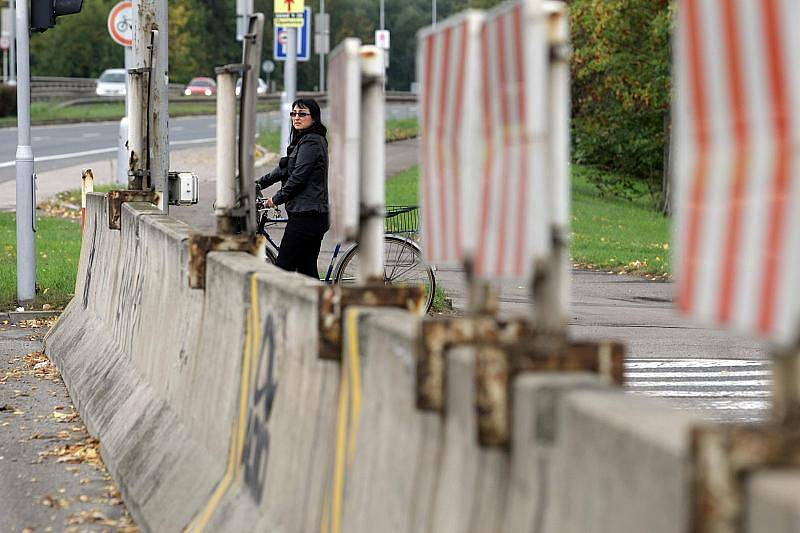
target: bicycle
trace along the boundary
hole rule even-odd
[[[436,283],[434,269],[423,261],[421,251],[417,243],[406,235],[415,235],[418,231],[418,206],[386,206],[386,224],[384,240],[384,282],[389,285],[421,285],[425,287],[425,313],[429,311],[433,303]],[[320,280],[325,283],[347,284],[356,283],[359,269],[359,244],[355,243],[347,245],[340,242],[336,244],[334,251],[327,268],[325,278]],[[266,260],[275,265],[280,247],[271,237],[269,229],[289,220],[279,208],[267,208],[264,203],[264,199],[259,196],[257,200],[258,214],[258,231],[267,239]]]

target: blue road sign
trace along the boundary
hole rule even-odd
[[[305,7],[303,18],[304,22],[303,26],[297,29],[297,61],[307,61],[310,59],[311,13],[311,7]],[[274,26],[274,59],[278,61],[285,61],[287,57],[287,51],[286,42],[288,33],[287,28]]]

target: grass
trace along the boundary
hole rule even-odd
[[[39,310],[44,303],[58,308],[63,307],[73,297],[81,243],[81,229],[80,222],[56,217],[37,217],[36,248],[36,260],[38,289],[34,306]],[[14,213],[0,213],[0,242],[6,243],[0,251],[0,309],[13,309],[16,305],[16,245],[16,222]]]
[[[31,120],[34,125],[77,121],[81,122],[105,120],[118,120],[125,114],[124,102],[120,101],[72,106],[60,108],[53,102],[34,102],[31,106]],[[207,102],[182,102],[176,101],[170,102],[169,111],[171,117],[212,114],[216,113],[216,101],[211,99]],[[0,126],[12,126],[17,124],[16,116],[0,118]],[[269,102],[259,102],[258,111],[265,111],[275,109],[277,104]]]
[[[617,272],[621,271],[659,277],[668,277],[670,272],[670,235],[669,220],[654,210],[651,203],[645,199],[627,200],[602,195],[586,178],[595,170],[584,166],[572,165],[572,238],[570,251],[574,262],[583,267]],[[418,203],[419,167],[415,167],[390,178],[386,185],[387,204],[404,205]]]

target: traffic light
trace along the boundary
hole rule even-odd
[[[74,14],[81,11],[83,0],[31,0],[30,23],[30,31],[43,32],[52,27],[56,24],[56,17],[64,15]]]

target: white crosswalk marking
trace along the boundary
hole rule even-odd
[[[712,359],[674,359],[668,360],[632,359],[625,362],[626,390],[632,394],[661,398],[668,401],[677,408],[702,410],[712,419],[728,421],[759,421],[768,417],[771,404],[772,371],[770,361],[760,360]]]

